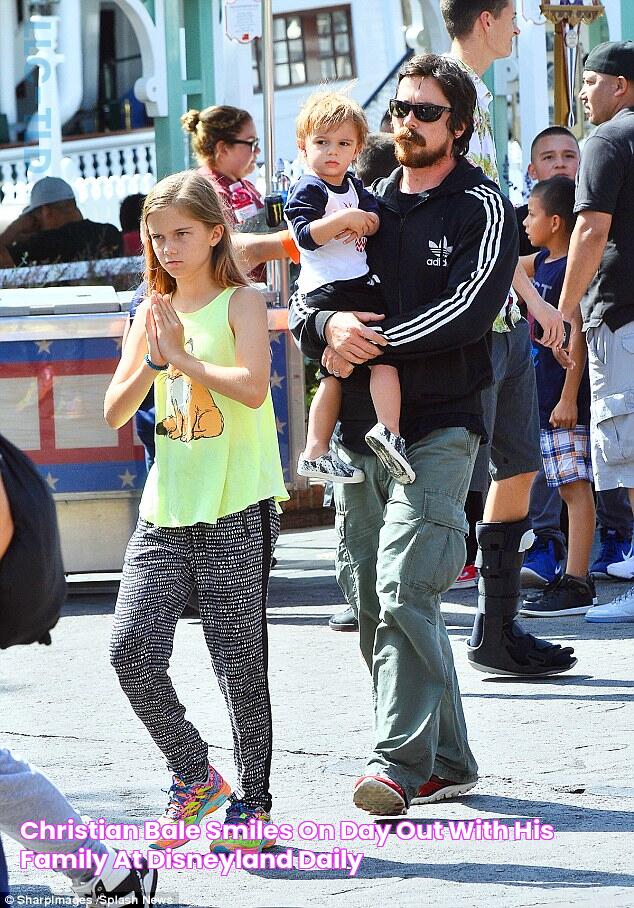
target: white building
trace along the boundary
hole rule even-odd
[[[35,12],[60,16],[59,117],[65,133],[63,177],[89,181],[77,193],[86,215],[110,198],[115,223],[117,199],[131,191],[145,191],[156,173],[152,116],[167,116],[168,69],[186,56],[188,42],[206,48],[212,69],[213,101],[243,107],[253,112],[260,136],[264,136],[259,41],[241,45],[225,36],[224,0],[0,0],[0,184],[6,201],[21,205],[27,192],[27,164],[38,152],[24,142],[35,138],[41,125],[33,118],[37,108],[37,67],[26,59],[33,50],[29,18]],[[295,158],[294,119],[305,96],[325,80],[341,85],[353,82],[351,93],[366,109],[371,127],[376,129],[394,88],[394,74],[409,49],[445,52],[450,44],[435,0],[273,0],[276,157]],[[533,135],[548,124],[552,89],[548,82],[551,26],[533,24],[528,17],[539,11],[539,0],[516,0],[521,31],[514,60],[498,62],[494,86],[502,101],[497,110],[504,110],[504,98],[508,99],[509,135],[522,143],[524,156],[515,145],[515,171],[525,169],[527,150]],[[604,0],[606,18],[592,36],[584,26],[582,40],[587,50],[592,39],[634,37],[634,0]],[[194,36],[183,27],[167,47],[162,17],[183,15],[187,5],[205,9],[210,33]],[[170,116],[171,143],[178,147],[171,167],[188,166],[186,140],[178,135],[177,116]],[[187,104],[183,102],[169,107],[180,114]],[[115,190],[103,183],[108,180],[118,181]],[[181,78],[187,78],[183,62]],[[149,12],[156,17],[156,29]]]

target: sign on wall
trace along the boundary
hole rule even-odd
[[[227,37],[240,43],[245,44],[250,42],[256,38],[262,36],[262,15],[261,0],[225,0],[225,29]]]

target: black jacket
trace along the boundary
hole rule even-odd
[[[380,277],[388,316],[379,327],[388,339],[390,361],[398,360],[402,390],[402,431],[409,444],[435,428],[451,425],[481,426],[480,390],[491,384],[490,332],[493,321],[507,299],[518,257],[518,234],[513,207],[492,181],[462,158],[439,186],[421,194],[404,214],[399,205],[400,168],[373,187],[380,204],[381,228],[367,243],[369,266]],[[351,379],[343,381],[342,440],[359,451],[358,437],[375,419],[368,396],[366,369],[356,369]],[[324,330],[331,313],[303,309],[303,319],[290,318],[289,325],[305,354],[316,358],[325,346]]]

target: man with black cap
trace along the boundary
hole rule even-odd
[[[600,490],[622,487],[628,490],[630,503],[634,509],[634,295],[634,232],[631,227],[634,210],[634,42],[604,42],[592,50],[586,59],[580,96],[590,122],[599,128],[588,138],[582,153],[575,207],[578,216],[571,242],[565,279],[559,306],[564,318],[572,322],[574,330],[580,330],[582,314],[586,333],[592,394],[591,425],[592,460],[596,487]],[[589,622],[634,622],[634,587],[611,602],[590,609],[585,616]],[[608,566],[608,572],[624,579],[634,579],[634,552],[630,549],[630,556],[618,564]],[[566,353],[560,353],[562,365],[572,365]]]
[[[30,201],[21,214],[0,236],[0,267],[44,264],[115,257],[121,254],[121,234],[114,225],[94,222],[84,218],[78,208],[72,187],[63,179],[56,177],[45,177],[33,185]]]

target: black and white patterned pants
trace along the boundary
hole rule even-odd
[[[217,524],[201,524],[178,528],[157,527],[140,519],[127,548],[115,615],[110,656],[121,685],[135,711],[166,758],[170,769],[189,784],[206,776],[208,746],[194,726],[185,719],[185,709],[178,698],[168,673],[177,622],[196,585],[205,639],[231,721],[238,783],[234,793],[252,807],[270,808],[269,780],[272,742],[271,713],[267,676],[268,644],[265,607],[271,555],[279,530],[279,519],[272,498],[218,520]]]

